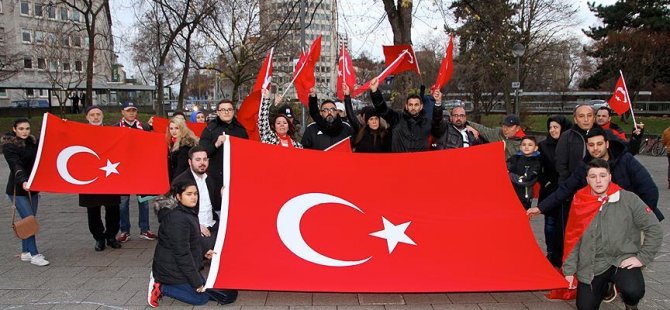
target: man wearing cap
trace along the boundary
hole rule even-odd
[[[151,130],[150,126],[142,124],[137,118],[137,107],[131,102],[123,102],[121,112],[123,117],[115,126],[123,128],[137,129],[142,130],[149,131]],[[138,202],[139,216],[140,238],[147,240],[155,240],[157,236],[150,230],[149,221],[149,212],[148,201],[139,195],[137,196]],[[122,195],[120,199],[120,230],[121,232],[117,238],[117,241],[124,243],[130,239],[130,230],[129,207],[130,195]]]
[[[301,140],[303,147],[307,149],[311,149],[324,150],[341,141],[351,136],[353,132],[351,125],[342,119],[337,111],[336,104],[330,100],[324,100],[319,107],[316,91],[312,87],[309,97],[309,112],[314,122],[308,125]]]
[[[474,132],[468,128],[467,116],[464,108],[460,106],[454,107],[451,111],[449,121],[443,120],[443,109],[441,105],[434,109],[433,116],[433,122],[436,123],[433,127],[432,135],[436,138],[432,146],[436,149],[448,149],[474,146],[482,142]]]
[[[392,135],[391,152],[417,152],[429,150],[429,138],[432,128],[432,121],[428,117],[424,109],[424,103],[419,95],[409,95],[406,100],[403,111],[395,111],[389,108],[378,88],[379,82],[375,77],[370,84],[371,99],[376,110],[379,115],[388,122]],[[436,105],[441,103],[441,94],[439,90],[433,93],[436,100]]]
[[[87,208],[87,214],[89,230],[93,236],[96,242],[94,247],[95,251],[103,251],[108,245],[112,248],[121,248],[121,244],[116,239],[116,235],[119,231],[120,219],[120,195],[113,195],[79,194],[79,206]],[[85,111],[85,117],[89,124],[93,126],[103,126],[104,112],[97,106],[88,106]],[[105,224],[101,218],[101,207],[105,206]]]
[[[491,128],[472,122],[467,123],[479,132],[480,137],[489,142],[505,141],[505,150],[506,160],[513,156],[518,152],[521,139],[525,134],[520,125],[520,118],[516,115],[508,115],[502,120],[501,127]]]
[[[209,168],[207,172],[209,176],[213,178],[220,189],[223,185],[223,150],[222,146],[226,139],[225,135],[229,135],[240,138],[247,139],[249,138],[248,134],[243,125],[239,122],[235,116],[236,111],[232,101],[228,100],[222,100],[217,105],[217,118],[210,121],[202,133],[199,141],[199,145],[203,146],[207,151],[208,156],[210,160]]]

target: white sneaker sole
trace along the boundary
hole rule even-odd
[[[151,303],[151,299],[153,287],[155,283],[155,280],[153,276],[153,272],[151,270],[150,275],[150,279],[148,288],[147,293],[147,302],[150,307],[155,308]]]

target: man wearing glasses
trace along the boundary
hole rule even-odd
[[[309,104],[309,112],[314,122],[308,125],[304,133],[301,143],[304,148],[311,149],[324,150],[337,143],[351,136],[354,131],[351,126],[339,116],[335,103],[330,100],[323,101],[319,107],[318,102],[314,88],[310,89]]]
[[[434,108],[433,119],[434,124],[432,134],[436,139],[433,144],[433,148],[438,149],[447,149],[469,147],[483,143],[479,140],[477,132],[473,132],[472,128],[468,126],[466,113],[464,107],[458,106],[453,108],[450,114],[449,121],[443,120],[443,110],[441,106]]]
[[[216,112],[217,118],[210,121],[205,129],[202,133],[200,139],[199,144],[205,148],[210,159],[207,174],[216,182],[217,188],[221,188],[223,184],[223,172],[222,168],[223,158],[223,150],[221,147],[225,141],[225,135],[229,135],[241,138],[248,139],[248,135],[246,130],[240,122],[235,118],[235,108],[231,100],[223,100],[218,103]]]

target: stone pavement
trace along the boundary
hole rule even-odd
[[[94,252],[94,242],[88,230],[85,209],[77,206],[77,195],[42,194],[38,213],[41,229],[37,239],[39,249],[51,263],[48,267],[38,267],[19,260],[20,243],[11,230],[11,212],[6,194],[0,200],[0,309],[147,309],[146,290],[155,242],[139,240],[137,226],[131,227],[132,239],[117,250],[109,248],[102,252]],[[406,309],[431,310],[464,309],[537,309],[546,310],[575,308],[573,302],[549,301],[543,296],[544,292],[399,294],[361,294],[241,291],[238,301],[223,308],[246,310],[300,310],[313,308],[320,310],[402,310]],[[663,222],[665,240],[654,264],[645,270],[647,290],[639,309],[670,309],[670,219]],[[666,216],[670,216],[670,194],[666,179],[667,159],[638,156],[653,176],[660,189],[661,197],[659,206]],[[160,304],[161,308],[176,309],[190,309],[194,307],[164,297]],[[531,223],[541,248],[544,244],[542,233],[543,217],[536,217]],[[5,159],[0,162],[0,187],[4,192],[8,170]],[[602,309],[624,309],[620,298],[612,304],[603,304]],[[136,202],[131,208],[131,220],[134,226],[137,219]],[[155,216],[151,215],[151,227],[156,232],[158,227]],[[211,301],[205,308],[218,307]]]

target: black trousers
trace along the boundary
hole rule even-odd
[[[90,232],[91,232],[95,240],[114,239],[119,230],[120,216],[119,205],[114,205],[110,206],[105,206],[105,222],[104,226],[101,217],[101,206],[93,207],[87,207],[88,223]]]
[[[591,283],[591,285],[579,282],[577,288],[577,298],[576,302],[578,310],[583,310],[598,309],[603,299],[606,295],[608,291],[608,285],[610,282],[615,284],[620,295],[626,305],[635,306],[641,300],[645,293],[645,285],[643,276],[640,268],[636,268],[628,269],[611,266],[607,271],[600,275],[594,277]]]

